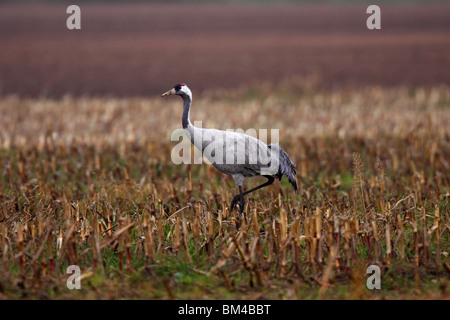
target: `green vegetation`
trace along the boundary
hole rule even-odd
[[[300,192],[296,196],[284,180],[249,197],[245,210],[247,221],[240,221],[237,212],[229,212],[228,205],[236,190],[231,180],[208,165],[174,165],[170,157],[173,144],[170,140],[171,131],[180,126],[181,104],[178,100],[145,99],[65,98],[59,100],[4,98],[0,101],[0,215],[0,299],[27,298],[37,299],[100,298],[204,299],[208,298],[241,299],[360,299],[449,298],[449,177],[450,95],[447,87],[417,90],[369,88],[358,91],[323,92],[307,87],[281,87],[259,92],[253,90],[229,93],[226,102],[213,95],[195,98],[191,118],[204,121],[204,127],[229,128],[280,128],[281,143],[296,163]],[[381,268],[382,290],[366,289],[366,267],[375,263]],[[77,264],[82,270],[82,290],[67,290],[66,267]]]

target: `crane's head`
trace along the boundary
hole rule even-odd
[[[186,84],[182,83],[175,85],[173,88],[166,92],[161,95],[163,97],[170,95],[174,95],[187,96],[192,97],[192,94],[190,90]]]

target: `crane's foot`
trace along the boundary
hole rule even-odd
[[[246,225],[248,223],[246,215],[246,213],[242,210],[239,215],[240,219],[243,219],[245,222]]]
[[[239,208],[240,206],[239,216],[240,220],[244,219],[245,223],[246,224],[247,224],[247,220],[245,211],[244,210],[245,205],[245,201],[242,195],[238,195],[240,196]]]
[[[240,200],[240,195],[235,195],[232,200],[230,206],[230,212],[232,212],[236,206],[237,204]]]
[[[240,221],[243,217],[247,223],[247,221],[246,216],[244,210],[245,205],[245,201],[243,195],[239,194],[237,195],[235,195],[232,200],[230,206],[230,212],[232,212],[238,203],[239,205],[239,219]],[[237,229],[241,228],[240,227],[240,223],[236,223]]]
[[[239,216],[234,220],[235,222],[236,229],[238,230],[240,229],[242,224],[248,225],[246,224],[248,224],[245,212],[241,211],[240,210]]]

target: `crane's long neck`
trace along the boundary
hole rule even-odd
[[[183,109],[182,122],[183,128],[191,141],[191,143],[201,150],[202,150],[202,130],[192,125],[190,121],[190,110],[192,102],[192,98],[191,94],[185,94],[181,96],[183,100]]]
[[[184,129],[186,129],[192,125],[190,121],[190,111],[192,100],[192,98],[191,97],[187,95],[183,95],[182,97],[183,101],[183,105],[182,124]]]

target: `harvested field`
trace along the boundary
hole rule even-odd
[[[384,89],[377,87],[355,90],[323,92],[307,87],[280,87],[258,91],[245,91],[195,96],[191,119],[204,120],[204,127],[229,128],[280,128],[281,143],[297,164],[300,193],[295,195],[285,180],[251,195],[245,208],[248,220],[236,229],[237,212],[229,212],[228,205],[236,190],[231,180],[208,165],[174,165],[170,159],[172,130],[180,126],[181,104],[180,100],[91,98],[38,99],[8,98],[0,100],[0,245],[0,298],[111,298],[193,299],[220,298],[278,299],[319,298],[364,299],[449,298],[449,233],[450,97],[448,87],[428,89]],[[67,265],[80,265],[83,274],[81,290],[66,290]],[[373,263],[381,267],[382,290],[367,290],[365,269]],[[223,119],[217,118],[218,113],[228,115]],[[249,179],[249,186],[257,183]]]
[[[152,5],[94,5],[82,4],[82,31],[70,31],[66,29],[66,5],[32,6],[6,5],[0,6],[0,95],[16,94],[35,97],[40,96],[60,97],[65,94],[98,96],[107,94],[120,97],[151,96],[178,82],[186,82],[197,92],[213,89],[232,89],[265,83],[275,85],[287,80],[316,77],[318,85],[326,88],[363,87],[367,85],[392,86],[405,85],[411,87],[450,84],[449,62],[450,40],[448,36],[450,31],[449,4],[382,4],[382,31],[369,31],[366,27],[366,6],[359,4],[325,5],[310,4],[294,5],[206,5],[202,4]]]

